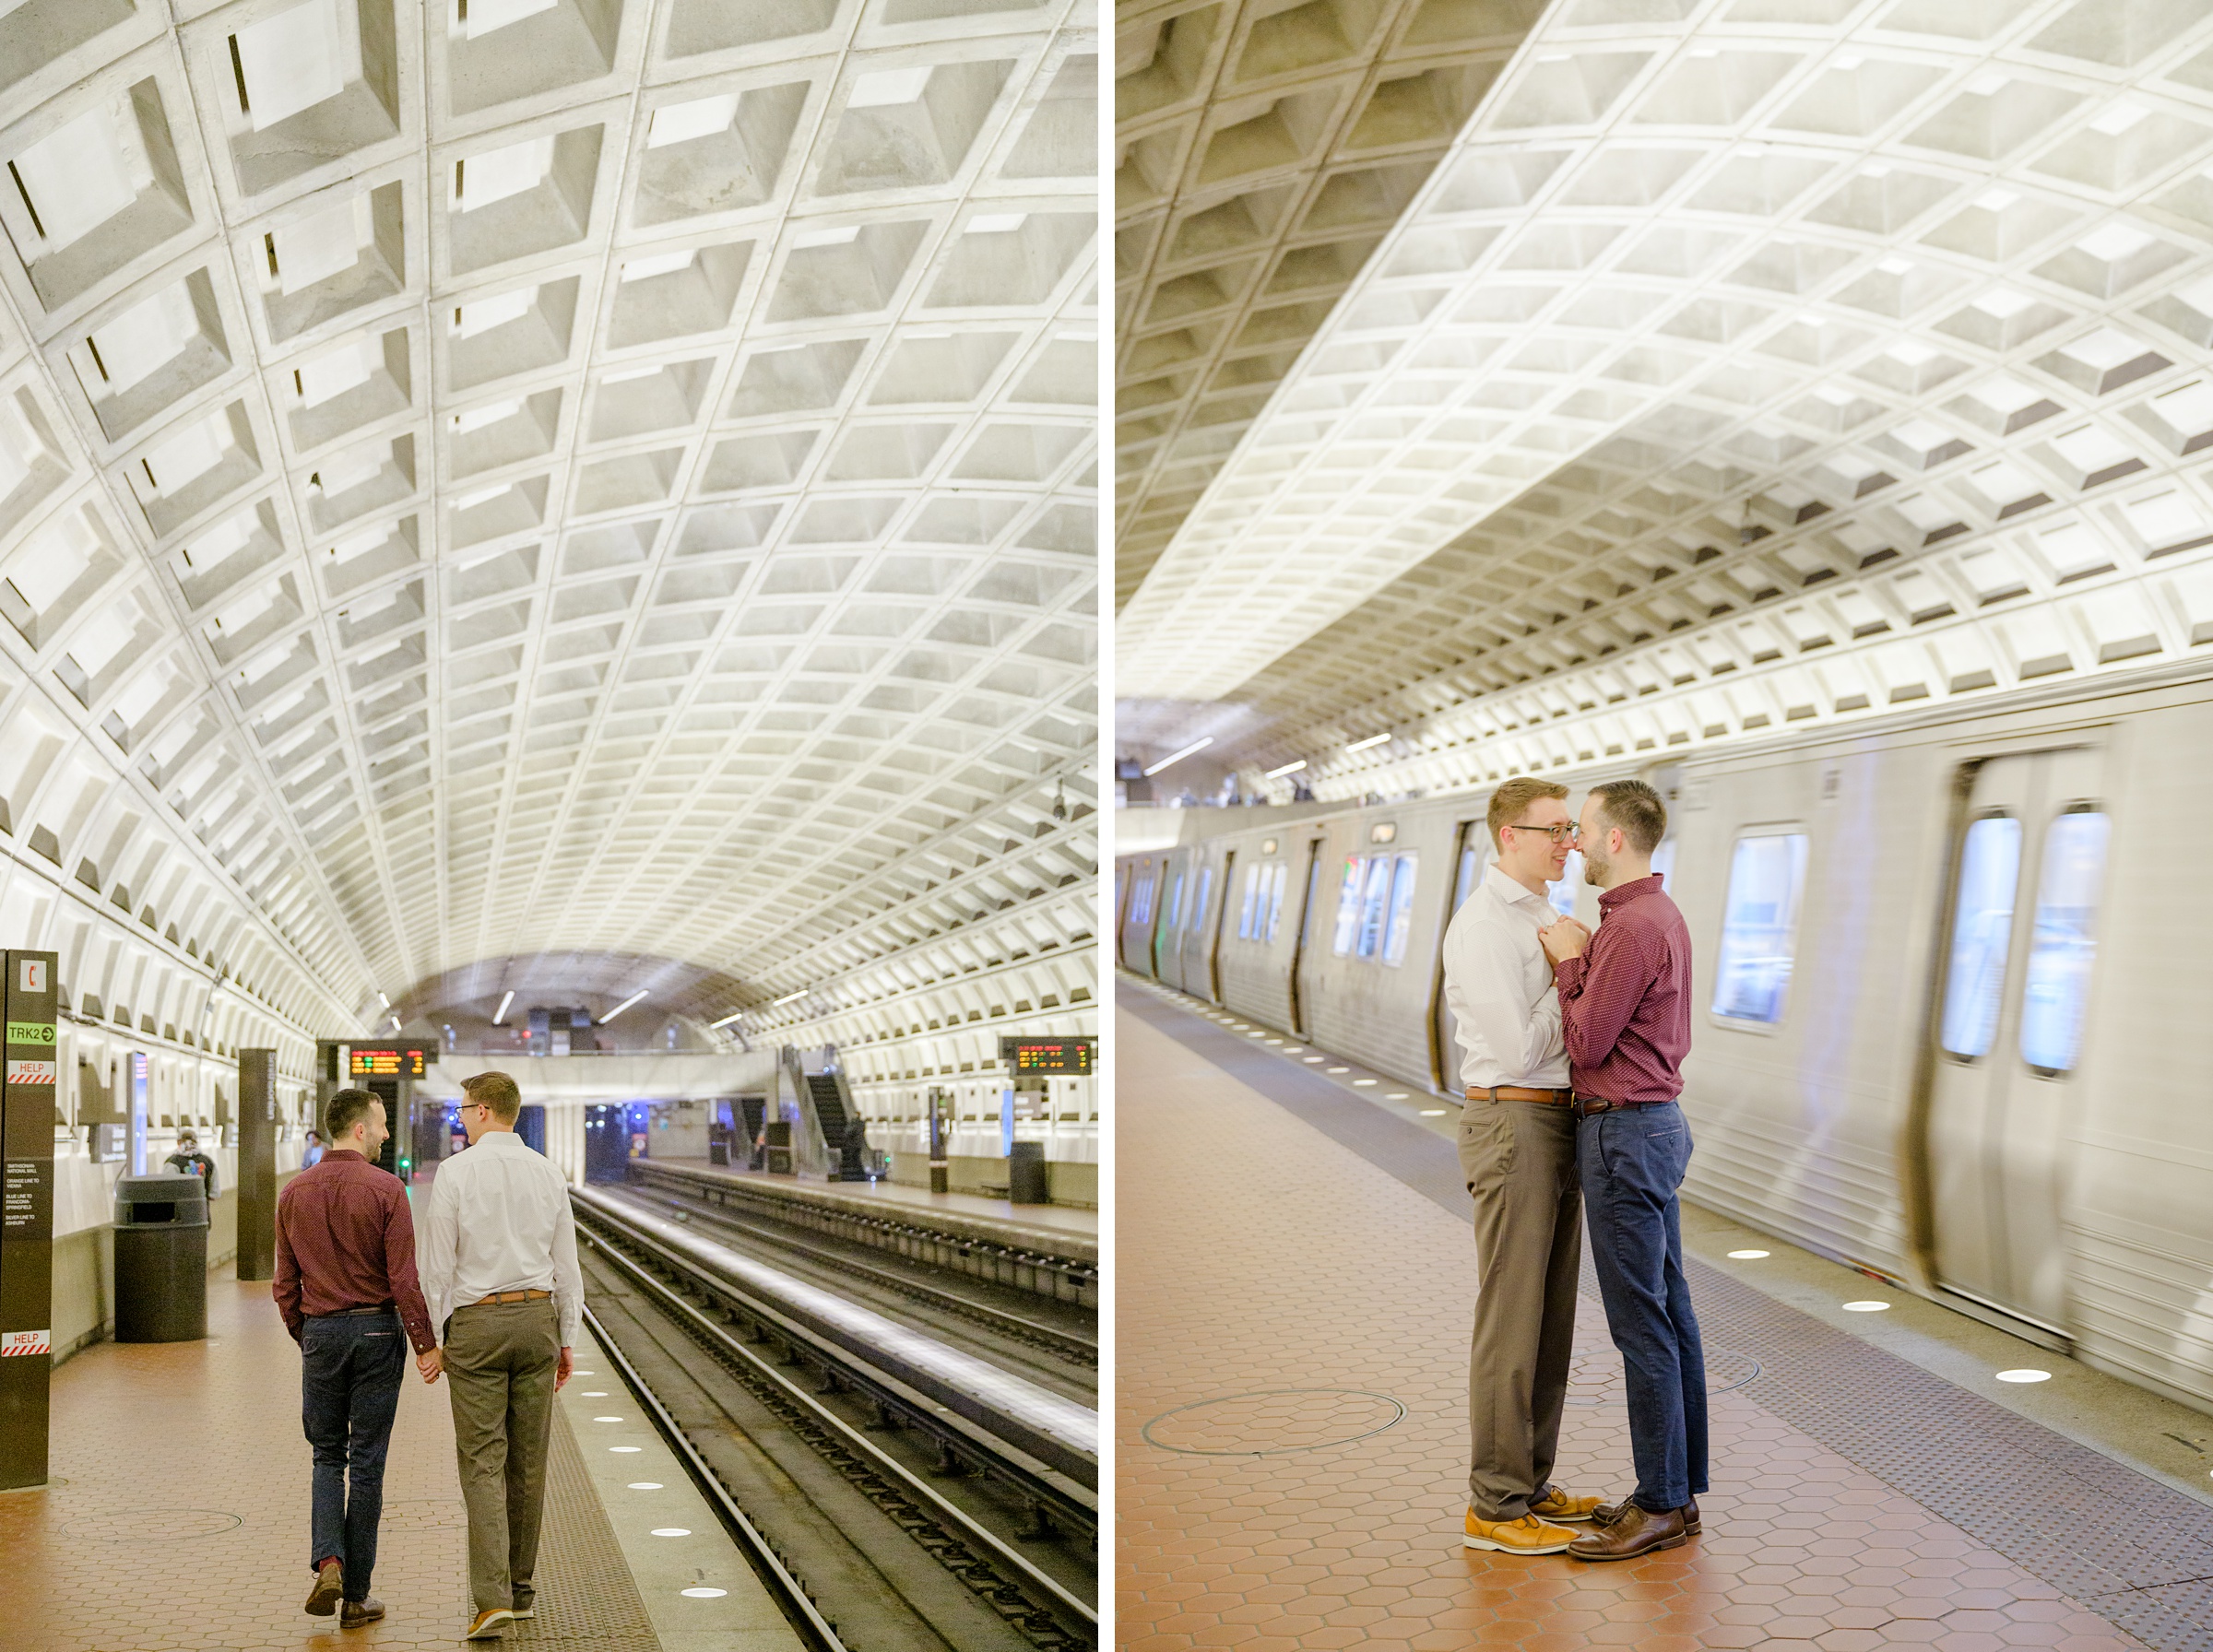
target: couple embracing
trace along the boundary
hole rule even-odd
[[[1456,1021],[1464,1102],[1458,1154],[1473,1203],[1479,1276],[1469,1381],[1473,1464],[1463,1542],[1472,1549],[1608,1562],[1678,1546],[1700,1528],[1695,1495],[1706,1490],[1707,1427],[1702,1349],[1683,1269],[1677,1195],[1692,1146],[1677,1098],[1690,1032],[1691,962],[1686,926],[1650,861],[1665,831],[1665,806],[1651,786],[1631,779],[1594,786],[1574,820],[1565,785],[1516,776],[1493,794],[1486,820],[1497,856],[1450,924],[1444,945],[1445,995]],[[1585,1208],[1595,1267],[1613,1340],[1624,1358],[1636,1488],[1617,1504],[1569,1493],[1551,1482],[1570,1363]],[[1556,914],[1545,895],[1579,847],[1587,880],[1601,889],[1598,931]]]

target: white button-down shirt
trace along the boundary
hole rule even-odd
[[[567,1183],[561,1171],[511,1130],[490,1130],[467,1150],[439,1164],[419,1237],[417,1270],[432,1325],[443,1345],[448,1315],[496,1292],[542,1289],[552,1292],[563,1347],[574,1346],[581,1323],[582,1288]]]
[[[1569,1071],[1553,971],[1538,936],[1557,915],[1544,895],[1531,892],[1493,864],[1449,924],[1443,946],[1444,990],[1460,1047],[1462,1091],[1504,1085],[1553,1090],[1569,1085]]]

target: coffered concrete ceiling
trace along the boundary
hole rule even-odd
[[[1088,932],[1009,820],[1049,822],[1055,868],[1095,863],[1095,839],[1050,813],[1089,813],[1095,698],[1096,23],[1079,0],[0,0],[0,845],[11,859],[0,915],[61,936],[65,983],[165,1025],[137,978],[245,975],[291,1025],[335,1032],[527,983],[668,985],[667,1008],[704,1016],[787,995],[1009,903],[1034,914],[1026,954]],[[987,821],[989,855],[1020,869],[927,921],[915,900]],[[123,931],[70,942],[62,914],[87,906]]]
[[[2213,13],[2161,0],[1564,0],[1547,7],[1249,423],[1164,550],[1135,549],[1144,574],[1121,616],[1118,687],[1163,727],[1162,705],[1237,702],[1261,722],[1238,754],[1254,772],[1303,758],[1324,796],[1453,784],[1612,752],[1655,750],[2084,673],[2172,663],[2213,637],[2213,500],[2203,471],[2213,432]],[[1394,25],[1404,37],[1489,13],[1474,0],[1429,0]]]

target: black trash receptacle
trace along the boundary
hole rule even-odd
[[[1050,1204],[1044,1144],[1040,1142],[1018,1140],[1012,1143],[1008,1163],[1010,1202],[1017,1204]]]
[[[207,1286],[208,1219],[205,1184],[198,1174],[186,1173],[120,1177],[117,1183],[114,1227],[115,1339],[121,1342],[165,1342],[205,1339],[207,1332]]]

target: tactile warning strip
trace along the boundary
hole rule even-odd
[[[539,1603],[535,1619],[515,1625],[510,1634],[517,1644],[593,1648],[595,1652],[660,1652],[660,1645],[617,1538],[589,1477],[567,1418],[556,1407],[549,1453],[544,1525],[538,1579]]]
[[[1693,1262],[1693,1288],[1710,1341],[1758,1363],[1759,1374],[1735,1391],[1764,1411],[2151,1645],[2183,1649],[2213,1646],[2213,1511],[2113,1461]],[[1285,1108],[1438,1205],[1464,1219],[1467,1208],[1448,1141],[1297,1068],[1257,1055],[1245,1041],[1146,993],[1124,993],[1121,1007]]]

